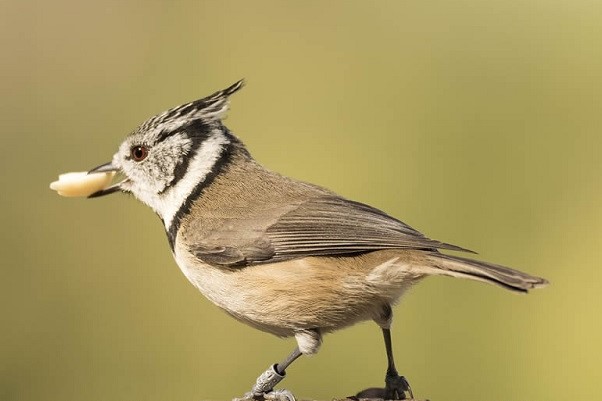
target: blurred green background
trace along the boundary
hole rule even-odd
[[[600,395],[602,199],[602,3],[595,1],[253,1],[5,1],[0,2],[0,80],[2,212],[0,290],[0,400],[228,400],[247,391],[258,374],[293,349],[293,340],[281,340],[239,324],[209,303],[187,282],[172,259],[160,221],[148,209],[125,195],[93,200],[59,198],[47,186],[60,172],[84,170],[109,160],[124,136],[144,119],[169,107],[210,94],[245,76],[248,86],[233,98],[228,126],[241,137],[259,161],[280,172],[329,187],[345,196],[377,206],[433,237],[479,251],[480,257],[547,277],[553,285],[524,297],[479,283],[431,277],[411,291],[395,310],[394,344],[400,370],[408,377],[417,396],[434,400],[508,400],[595,399]],[[320,354],[293,364],[283,385],[302,397],[326,400],[382,384],[386,359],[379,329],[367,323],[327,336]]]

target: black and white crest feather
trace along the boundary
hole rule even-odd
[[[229,108],[229,96],[236,92],[244,86],[244,79],[242,79],[225,89],[218,91],[211,95],[204,98],[175,107],[151,118],[139,127],[139,131],[150,132],[148,131],[163,132],[172,132],[184,125],[188,124],[192,121],[201,120],[208,124],[222,120]]]

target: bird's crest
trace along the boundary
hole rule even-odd
[[[175,107],[155,116],[148,120],[141,126],[142,130],[157,129],[171,131],[192,121],[199,120],[209,123],[223,119],[229,107],[229,96],[236,92],[244,86],[245,81],[242,79],[232,85],[211,95],[204,98]]]

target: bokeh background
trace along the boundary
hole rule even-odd
[[[508,400],[595,399],[600,395],[602,216],[602,2],[584,0],[500,1],[120,1],[5,1],[0,2],[1,141],[0,400],[181,400],[228,400],[247,391],[259,373],[289,352],[295,344],[245,327],[214,307],[187,282],[172,259],[160,221],[148,209],[125,195],[92,200],[60,198],[47,187],[60,172],[84,170],[109,160],[124,136],[144,119],[169,107],[210,94],[245,76],[248,86],[233,97],[228,126],[244,140],[258,161],[280,172],[328,187],[348,197],[374,205],[416,227],[432,237],[480,251],[480,257],[547,277],[553,285],[524,297],[484,284],[434,277],[414,288],[395,309],[394,344],[400,370],[408,377],[417,396],[434,400]],[[302,397],[326,400],[382,384],[386,359],[379,329],[367,323],[327,336],[320,354],[293,364],[283,385]]]

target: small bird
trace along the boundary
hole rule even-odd
[[[145,121],[124,140],[110,162],[92,169],[89,173],[118,172],[124,179],[89,196],[97,197],[117,192],[130,193],[154,210],[163,222],[175,261],[188,279],[205,297],[239,321],[280,337],[295,337],[297,345],[291,354],[262,373],[243,399],[295,401],[294,395],[286,390],[275,390],[274,386],[282,380],[289,365],[302,355],[315,354],[320,347],[323,335],[366,320],[374,320],[382,329],[388,363],[382,397],[389,399],[414,398],[409,383],[396,369],[391,344],[392,307],[406,290],[426,276],[441,275],[471,279],[497,285],[510,290],[522,292],[547,285],[546,280],[507,267],[443,253],[439,250],[472,252],[460,247],[430,239],[406,224],[371,206],[346,199],[322,187],[292,179],[266,169],[254,160],[241,141],[222,122],[229,105],[229,97],[244,85],[241,79],[229,87],[204,98],[168,110]]]

